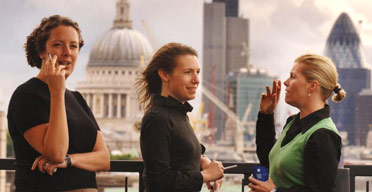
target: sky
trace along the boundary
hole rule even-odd
[[[372,63],[372,13],[369,9],[371,2],[367,0],[240,0],[239,16],[249,19],[249,29],[250,63],[256,68],[265,68],[270,75],[274,75],[283,81],[287,77],[296,57],[305,53],[312,53],[323,54],[326,40],[335,21],[342,12],[347,12],[360,32],[367,63]],[[1,109],[6,110],[11,94],[17,86],[37,74],[39,70],[29,67],[27,64],[23,47],[26,38],[39,23],[43,17],[58,14],[69,17],[78,22],[82,30],[82,34],[85,44],[80,53],[74,73],[67,81],[68,89],[74,89],[77,82],[85,79],[85,71],[89,58],[90,50],[98,38],[111,28],[115,15],[115,4],[117,0],[0,0],[0,65]],[[203,9],[203,4],[212,0],[129,0],[131,6],[130,13],[134,29],[149,37],[141,21],[145,21],[155,40],[158,47],[169,42],[180,42],[194,47],[199,53],[202,63]],[[202,95],[198,92],[198,98]],[[200,100],[196,99],[196,104]],[[363,22],[359,25],[359,21]]]

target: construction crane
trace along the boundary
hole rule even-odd
[[[243,153],[244,144],[243,141],[244,141],[243,134],[243,128],[246,124],[247,126],[247,121],[249,114],[251,110],[252,104],[249,104],[246,109],[244,114],[242,120],[240,120],[238,115],[236,115],[234,111],[233,111],[221,101],[210,91],[204,86],[200,84],[202,94],[203,94],[210,100],[219,108],[230,118],[235,122],[236,122],[237,127],[236,140],[235,144],[237,152],[239,153]]]
[[[151,42],[152,47],[153,45],[154,50],[157,50],[158,48],[158,43],[156,39],[148,26],[146,21],[143,19],[142,18],[141,22],[143,25],[149,38]]]
[[[208,127],[210,131],[209,137],[208,138],[208,142],[209,144],[213,144],[214,142],[214,135],[215,131],[214,122],[214,116],[215,106],[213,101],[211,99],[210,104],[210,109],[208,117]],[[212,67],[211,85],[211,95],[215,96],[215,73],[216,67],[214,64]]]

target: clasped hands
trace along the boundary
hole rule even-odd
[[[35,159],[33,164],[31,168],[31,170],[35,171],[37,167],[40,172],[49,174],[51,177],[53,174],[53,173],[57,172],[57,168],[67,168],[67,164],[65,161],[62,163],[54,163],[49,160],[45,157],[44,156],[40,156]]]

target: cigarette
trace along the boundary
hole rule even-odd
[[[55,174],[57,172],[57,168],[54,168],[53,171]]]
[[[52,60],[53,60],[53,59],[50,53],[48,53],[49,59]]]
[[[238,166],[236,165],[232,165],[230,166],[224,167],[224,170],[233,169],[231,168],[236,168]]]

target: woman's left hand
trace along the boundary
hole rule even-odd
[[[217,180],[213,182],[207,182],[206,184],[208,188],[210,191],[211,192],[217,191],[217,189],[221,188],[223,180],[222,179],[218,179],[220,180]],[[209,165],[211,162],[211,160],[205,156],[201,156],[201,166],[202,170],[206,169]]]
[[[43,173],[47,172],[46,173],[52,176],[57,170],[57,168],[67,168],[67,166],[66,162],[65,162],[58,164],[54,163],[50,161],[45,157],[44,156],[40,156],[36,158],[32,166],[31,170],[35,170],[37,166],[39,170],[39,171]]]
[[[221,179],[214,181],[212,186],[211,184],[212,182],[208,182],[206,183],[208,188],[210,192],[214,192],[218,190],[220,188],[221,188],[223,180]]]
[[[269,192],[276,187],[274,183],[270,177],[267,181],[261,181],[256,179],[251,176],[249,178],[250,183],[247,185],[251,188],[251,192]]]

